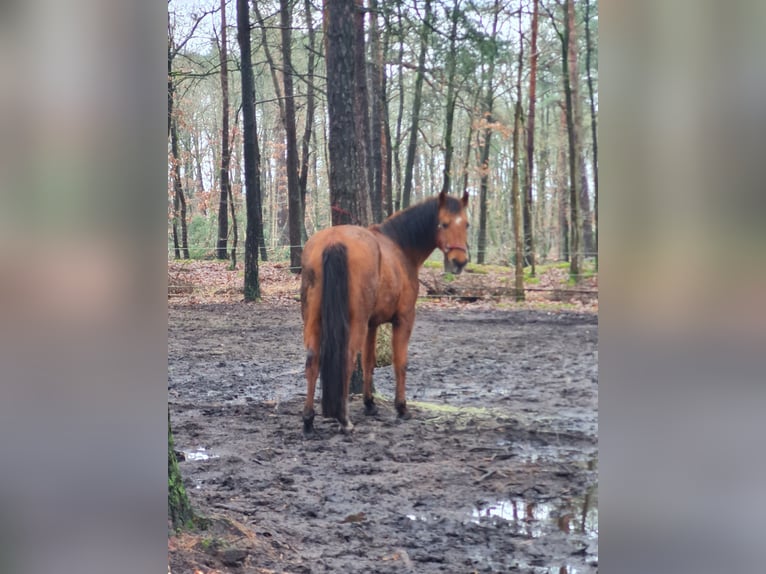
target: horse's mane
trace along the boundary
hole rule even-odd
[[[382,233],[394,241],[404,250],[413,249],[420,249],[433,250],[436,246],[436,234],[438,222],[438,213],[439,209],[438,198],[433,197],[394,214],[384,221],[378,228]],[[461,201],[455,197],[445,196],[445,208],[452,213],[460,213],[462,206]]]

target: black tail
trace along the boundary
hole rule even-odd
[[[340,418],[344,382],[347,377],[347,355],[349,332],[348,258],[346,247],[340,243],[326,248],[323,253],[322,263],[323,269],[321,315],[320,371],[322,390],[322,415],[327,418]]]

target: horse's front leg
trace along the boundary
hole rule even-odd
[[[407,408],[405,395],[406,375],[408,348],[408,344],[412,330],[414,321],[414,317],[408,316],[403,317],[397,317],[393,324],[393,341],[392,345],[393,351],[393,359],[396,381],[395,402],[395,406],[398,413],[398,417],[405,420],[411,418],[411,415]]]
[[[376,344],[377,326],[370,326],[368,330],[366,339],[362,354],[363,376],[363,393],[365,410],[364,414],[370,416],[378,413],[378,409],[374,402],[374,398],[372,392],[372,384],[373,374],[376,358]]]

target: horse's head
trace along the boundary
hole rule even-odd
[[[443,192],[438,195],[438,213],[437,246],[444,254],[445,271],[459,274],[468,262],[467,240],[468,218],[466,211],[469,193],[465,192],[461,200],[448,196]]]

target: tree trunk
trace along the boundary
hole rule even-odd
[[[493,81],[497,48],[496,38],[497,34],[497,26],[499,11],[499,1],[496,0],[494,8],[493,30],[491,40],[491,51],[489,57],[486,93],[484,107],[484,114],[487,124],[484,133],[484,140],[481,155],[480,171],[481,175],[480,192],[480,211],[477,256],[477,263],[483,264],[486,258],[487,236],[487,207],[488,197],[490,145],[493,118],[492,113],[494,100]]]
[[[455,0],[451,13],[451,26],[449,38],[449,50],[447,54],[447,89],[446,110],[444,134],[444,157],[441,193],[449,194],[451,181],[451,166],[453,151],[452,133],[453,129],[455,107],[457,98],[457,90],[455,84],[455,79],[457,63],[457,31],[460,0]]]
[[[232,191],[230,195],[230,206],[232,222],[232,229],[233,233],[231,251],[230,250],[231,270],[236,270],[237,261],[238,233],[236,214],[236,209],[234,192]]]
[[[332,225],[359,224],[356,191],[355,157],[354,140],[348,136],[355,133],[354,114],[354,4],[348,0],[325,0],[324,11],[326,64],[327,74],[327,99],[329,126],[328,142],[329,162],[329,182]]]
[[[412,119],[408,144],[401,204],[402,209],[410,205],[412,190],[412,179],[417,143],[418,128],[425,68],[425,60],[427,52],[431,22],[431,0],[425,0],[425,17],[420,35],[421,39],[417,73],[413,98]]]
[[[595,106],[593,79],[591,69],[591,62],[592,48],[590,28],[590,0],[585,0],[586,65],[590,107],[593,153],[594,208],[595,223],[593,247],[595,254],[595,268],[598,272],[598,156],[597,133],[597,117]]]
[[[207,217],[207,205],[205,199],[205,191],[202,170],[202,155],[200,149],[199,134],[197,129],[195,129],[193,134],[194,158],[195,179],[196,185],[196,191],[198,198],[197,204],[199,211],[203,216]]]
[[[582,99],[580,92],[580,78],[578,56],[577,31],[573,4],[571,4],[568,12],[569,46],[569,67],[572,99],[575,142],[579,182],[578,197],[578,204],[579,220],[581,224],[581,253],[590,254],[593,250],[593,228],[591,220],[590,203],[584,146],[584,137]]]
[[[381,47],[378,19],[378,7],[377,0],[369,0],[369,18],[371,58],[372,116],[371,142],[372,146],[372,175],[373,185],[371,194],[373,222],[377,223],[381,222],[383,217],[386,189],[386,163],[386,133],[384,127],[384,113],[385,105],[384,86],[383,51]]]
[[[259,0],[254,0],[252,2],[258,25],[261,31],[261,44],[268,63],[279,111],[280,122],[284,125],[285,119],[285,103],[277,73],[278,72],[268,41],[267,28],[259,8]]]
[[[301,263],[301,223],[303,219],[300,194],[296,120],[293,81],[293,76],[291,52],[291,28],[292,22],[290,0],[280,0],[280,16],[282,49],[284,93],[285,98],[284,111],[284,125],[286,133],[286,169],[288,194],[288,220],[291,270],[296,273],[300,271]]]
[[[192,527],[195,519],[195,516],[190,503],[183,483],[174,449],[174,442],[170,422],[170,415],[168,411],[168,518],[174,530],[178,530]]]
[[[254,83],[251,56],[250,23],[248,0],[237,0],[237,20],[238,40],[241,56],[242,111],[243,119],[243,146],[244,156],[246,215],[244,295],[245,301],[254,301],[260,298],[258,259],[259,240],[263,241],[263,230],[261,202],[260,154],[258,148],[257,129],[254,106],[255,102]],[[265,256],[265,244],[262,248]]]
[[[535,128],[537,63],[538,59],[537,44],[538,28],[539,0],[534,0],[531,29],[529,94],[527,129],[526,156],[526,164],[524,188],[524,226],[525,264],[532,266],[530,275],[534,277],[536,273],[535,267],[536,261],[533,218],[532,213],[533,202],[532,189],[534,162],[534,154]]]
[[[570,35],[573,24],[573,11],[572,0],[564,0],[564,31],[562,41],[563,76],[564,82],[566,116],[569,154],[570,216],[570,230],[571,238],[569,247],[570,257],[570,276],[579,282],[581,271],[581,262],[582,252],[581,241],[582,227],[580,222],[578,182],[579,182],[577,145],[576,144],[576,129],[574,119],[574,109],[570,70],[570,51],[571,53]]]
[[[171,152],[173,159],[172,177],[173,181],[175,214],[174,219],[180,220],[181,234],[181,241],[180,243],[184,259],[189,259],[188,234],[186,218],[187,212],[186,200],[184,194],[179,170],[180,162],[180,157],[178,143],[178,134],[177,121],[174,117],[171,127]]]
[[[302,226],[302,237],[304,241],[308,239],[305,226],[306,206],[310,152],[310,146],[313,129],[315,109],[314,77],[315,59],[315,31],[313,26],[312,7],[310,0],[305,0],[304,7],[309,44],[308,49],[307,76],[306,109],[306,114],[304,130],[302,141],[302,153],[299,182],[301,205],[301,211],[303,215]]]
[[[400,42],[398,56],[398,96],[398,108],[396,128],[396,136],[393,155],[397,184],[397,189],[395,197],[393,201],[393,211],[399,211],[401,207],[403,188],[400,153],[402,140],[402,124],[404,101],[403,63],[404,55],[404,38],[403,21],[401,7],[401,3],[397,3],[397,12],[400,38]]]
[[[364,7],[363,0],[355,0],[354,25],[354,81],[355,85],[354,102],[354,130],[355,171],[356,175],[355,180],[358,203],[358,219],[361,225],[367,226],[372,223],[372,210],[371,191],[373,187],[372,176],[372,168],[369,113],[369,101],[366,75],[366,57],[364,31]]]
[[[569,204],[568,169],[569,171],[568,158],[564,141],[568,134],[568,125],[566,115],[566,111],[563,106],[561,109],[561,122],[559,152],[557,164],[558,176],[558,188],[557,192],[558,200],[558,230],[559,260],[566,261],[570,261]]]
[[[168,105],[167,130],[169,139],[171,135],[171,126],[173,114],[174,94],[174,85],[172,79],[173,47],[172,39],[170,33],[170,25],[168,25],[168,75],[167,79],[168,83]],[[172,239],[173,237],[174,255],[175,259],[181,259],[181,254],[178,238],[178,227],[177,223],[179,208],[179,203],[175,192],[173,198]]]
[[[523,41],[521,21],[522,13],[519,9],[519,50],[517,74],[516,101],[514,115],[513,140],[512,144],[513,156],[511,191],[512,195],[513,227],[515,252],[515,301],[523,301],[525,297],[523,281],[524,277],[524,238],[522,232],[522,222],[521,203],[519,183],[519,169],[521,161],[519,135],[521,128],[521,117],[522,113],[521,96],[522,69],[523,59]]]
[[[228,228],[228,198],[230,190],[229,177],[230,154],[229,147],[229,123],[228,112],[229,102],[226,23],[226,0],[221,0],[221,39],[219,51],[221,70],[222,108],[221,157],[220,180],[220,196],[218,216],[218,238],[216,255],[218,259],[227,259]]]

